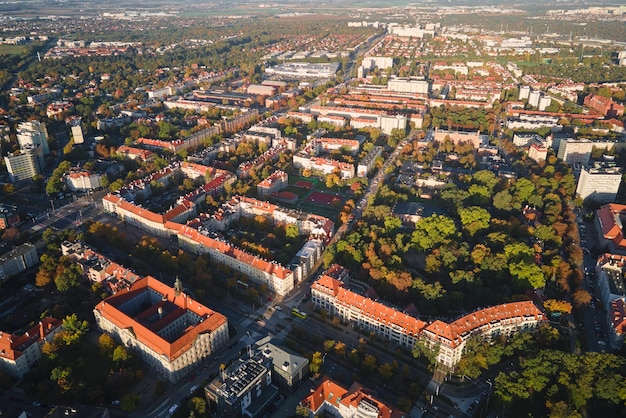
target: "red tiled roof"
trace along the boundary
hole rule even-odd
[[[609,311],[609,315],[610,323],[615,333],[619,335],[623,335],[626,331],[626,302],[622,297],[611,302],[611,310]]]
[[[24,351],[33,344],[41,341],[51,333],[56,331],[62,324],[62,322],[52,317],[46,317],[25,333],[20,335],[11,334],[11,333],[0,332],[0,357],[13,361],[23,355]]]
[[[98,304],[95,308],[104,317],[120,328],[131,330],[137,339],[157,353],[166,356],[171,361],[185,353],[193,344],[198,335],[216,330],[226,323],[226,318],[222,315],[197,302],[182,292],[177,297],[174,289],[152,277],[148,276],[137,281],[127,289],[122,290]],[[170,343],[155,333],[184,314],[187,310],[203,318],[202,322],[189,326],[178,339]],[[129,316],[118,309],[123,303],[150,289],[163,295],[163,300],[159,303],[150,307],[134,317]],[[152,315],[160,307],[166,307],[164,317],[157,322],[147,325],[141,321],[147,315]]]
[[[204,235],[197,230],[188,226],[181,225],[178,229],[178,234],[188,237],[188,238],[209,248],[220,252],[251,266],[274,276],[282,280],[288,279],[292,273],[290,270],[277,263],[269,262],[242,250],[227,242],[218,240]],[[166,226],[167,228],[170,224],[169,222]]]
[[[340,403],[347,407],[355,409],[365,400],[369,404],[375,406],[378,410],[378,418],[397,418],[406,415],[402,412],[391,408],[382,402],[375,398],[373,392],[355,381],[348,390],[329,379],[326,379],[308,396],[301,402],[305,405],[316,415],[325,402],[332,405],[337,409]]]
[[[419,334],[426,325],[426,323],[397,310],[353,292],[343,287],[342,282],[324,274],[317,281],[313,283],[312,287],[316,289],[333,295],[340,304],[359,310],[361,314],[386,325],[395,325],[404,329],[406,333],[414,336]]]
[[[608,204],[603,206],[597,211],[598,217],[604,238],[613,241],[613,243],[619,247],[626,247],[626,236],[625,238],[621,218],[622,214],[626,214],[626,205],[622,205],[613,203]]]

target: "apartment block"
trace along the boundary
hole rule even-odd
[[[531,331],[545,319],[541,311],[530,301],[510,303],[486,308],[466,315],[451,323],[446,323],[438,320],[428,323],[349,290],[344,285],[342,281],[323,273],[318,280],[311,285],[312,300],[316,308],[323,309],[345,322],[350,322],[362,329],[394,342],[399,346],[410,350],[419,339],[423,340],[432,347],[439,346],[438,362],[449,367],[454,367],[460,360],[467,340],[472,336],[478,336],[486,340],[499,336],[509,337],[518,332]]]
[[[17,128],[17,137],[20,148],[25,148],[29,146],[37,147],[41,147],[44,156],[50,153],[48,141],[47,137],[48,137],[47,129],[45,124],[38,121],[27,121],[19,124]]]
[[[34,245],[30,243],[25,243],[15,248],[0,257],[0,280],[5,280],[10,277],[26,270],[39,262],[39,257],[36,249]]]
[[[407,414],[389,406],[375,397],[375,392],[355,382],[347,389],[327,378],[305,398],[301,401],[301,405],[305,406],[309,412],[309,418],[313,418],[319,416],[332,416],[338,418],[404,418]]]
[[[615,167],[609,168],[582,168],[578,181],[576,192],[577,196],[583,199],[590,199],[598,202],[605,203],[614,201],[618,192],[622,179],[622,172],[621,168]]]
[[[43,157],[43,151],[41,146],[36,146],[28,145],[20,150],[21,153],[5,156],[4,159],[11,182],[17,182],[27,180],[31,180],[37,175],[43,172],[45,165],[45,161]]]
[[[61,321],[50,317],[46,317],[23,334],[14,334],[0,331],[0,368],[12,376],[22,378],[41,357],[41,347],[46,342],[52,342],[55,334],[62,329],[62,325]]]

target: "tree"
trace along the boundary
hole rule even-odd
[[[63,392],[69,391],[72,387],[72,369],[69,367],[56,367],[51,371],[50,380],[56,381],[56,382]]]
[[[544,302],[543,306],[547,311],[552,313],[557,312],[568,314],[570,314],[572,310],[572,304],[566,301],[553,299],[549,299]]]
[[[98,345],[101,352],[107,355],[112,355],[113,351],[115,348],[115,341],[109,334],[105,333],[104,333],[99,337],[98,341]]]
[[[583,289],[577,289],[572,295],[572,299],[573,303],[577,308],[584,307],[588,306],[592,299],[592,298],[591,294],[587,291]]]
[[[134,393],[131,393],[122,398],[121,403],[121,409],[125,411],[132,411],[136,409],[139,405],[139,403],[141,399],[139,395]]]
[[[415,229],[411,237],[411,242],[417,250],[424,251],[433,248],[442,243],[456,238],[458,234],[454,221],[446,216],[440,215],[432,215],[432,216],[420,219],[415,225]]]
[[[395,370],[393,363],[382,363],[378,368],[378,370],[382,377],[386,380],[387,380],[393,376]]]
[[[368,354],[366,354],[363,360],[363,366],[365,366],[370,372],[376,369],[377,367],[377,359],[374,355]]]
[[[112,355],[112,359],[115,363],[119,365],[127,361],[129,357],[129,354],[125,347],[121,345],[119,345],[115,347],[115,348]]]
[[[489,227],[489,223],[491,219],[491,216],[487,210],[481,207],[475,206],[459,209],[459,216],[463,227],[469,234],[472,238],[476,233]]]
[[[285,235],[287,238],[294,239],[299,237],[300,233],[300,232],[297,225],[293,224],[288,224],[285,229]]]
[[[62,273],[57,276],[54,280],[56,286],[58,291],[62,292],[66,292],[72,288],[80,285],[79,279],[81,274],[80,266],[77,264],[73,264],[68,268],[63,269]]]
[[[315,375],[319,374],[321,368],[322,362],[322,353],[320,352],[314,352],[312,356],[311,360],[309,364],[309,369],[312,374]]]
[[[62,334],[64,343],[68,346],[77,343],[89,330],[89,324],[86,320],[80,321],[75,313],[67,316],[63,321],[63,330],[59,333]]]
[[[200,397],[195,396],[197,397],[192,397],[189,401],[188,405],[189,409],[190,409],[200,415],[204,415],[206,412],[206,400]]]

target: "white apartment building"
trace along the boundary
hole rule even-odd
[[[557,157],[563,161],[571,165],[579,164],[585,166],[589,164],[591,153],[594,147],[598,149],[605,149],[607,150],[616,147],[621,148],[625,144],[611,141],[592,141],[588,139],[571,139],[561,139],[558,145]]]
[[[430,90],[430,82],[422,78],[418,78],[414,77],[408,78],[395,77],[388,80],[388,90],[395,92],[411,93],[422,94],[428,94]]]
[[[11,276],[26,270],[39,262],[39,257],[36,249],[34,245],[30,243],[25,243],[7,253],[0,256],[0,280],[4,280]]]
[[[5,156],[4,159],[11,182],[17,182],[31,179],[42,172],[45,167],[45,162],[43,156],[43,149],[39,146],[34,146],[30,145],[21,149],[19,154]]]
[[[295,168],[307,169],[321,172],[324,175],[332,173],[336,170],[338,170],[342,179],[348,179],[353,178],[355,174],[355,170],[353,165],[335,160],[304,155],[299,153],[293,156],[293,163]]]
[[[48,135],[46,125],[38,121],[29,121],[20,123],[17,128],[17,138],[21,149],[30,146],[36,147],[40,145],[44,155],[49,154]]]
[[[584,200],[588,198],[603,203],[613,202],[618,192],[622,178],[622,173],[621,168],[615,167],[610,168],[583,168],[580,173],[576,191],[576,195]]]
[[[102,176],[98,173],[86,171],[72,171],[74,172],[67,173],[64,177],[65,183],[68,189],[73,192],[85,192],[97,189],[102,187],[101,180]]]

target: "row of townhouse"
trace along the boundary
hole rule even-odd
[[[372,332],[405,348],[412,349],[418,340],[423,339],[430,347],[439,347],[438,362],[452,368],[460,361],[466,341],[474,335],[487,340],[500,336],[509,337],[515,333],[534,330],[540,322],[544,321],[544,314],[530,301],[509,303],[486,308],[466,315],[449,324],[438,320],[429,324],[398,310],[349,290],[342,281],[323,273],[311,287],[312,301],[317,308],[323,309],[343,321],[352,323],[362,329]]]
[[[274,261],[268,261],[255,255],[251,254],[220,238],[216,234],[195,229],[191,227],[170,222],[166,225],[171,231],[176,231],[181,249],[197,255],[207,254],[215,262],[226,266],[247,276],[254,282],[260,285],[265,285],[267,289],[281,296],[287,295],[294,287],[294,272]]]

